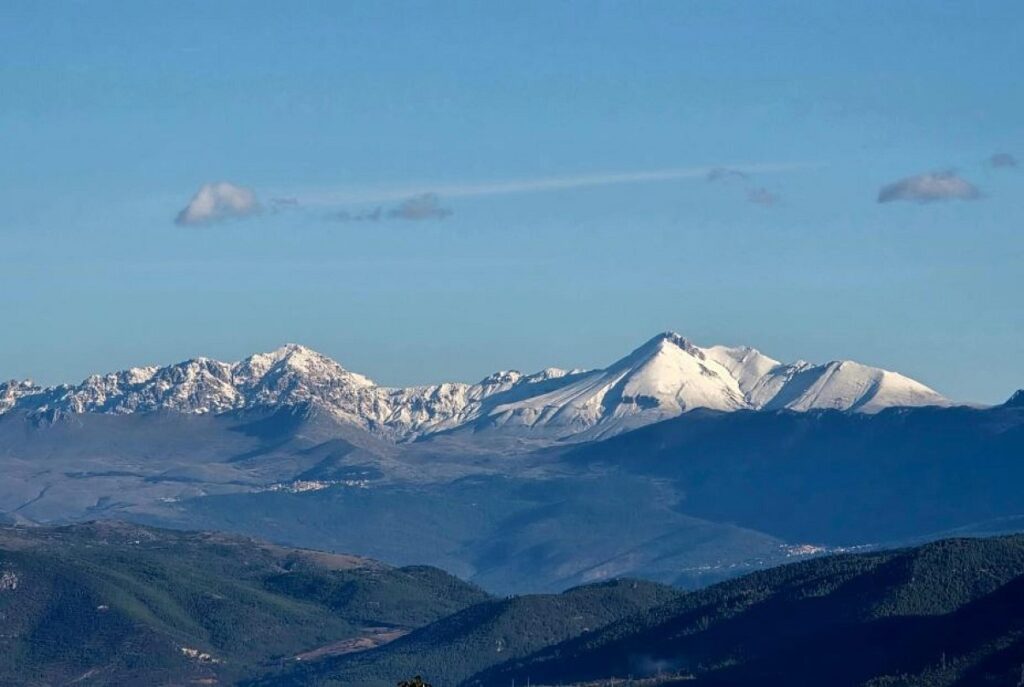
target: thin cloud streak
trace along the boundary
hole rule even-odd
[[[702,167],[676,168],[629,172],[560,176],[477,183],[419,185],[400,188],[355,188],[316,192],[289,194],[299,197],[303,205],[331,205],[351,203],[368,203],[400,201],[430,193],[445,198],[488,196],[578,189],[603,186],[660,182],[689,179],[704,179],[723,167],[719,165]],[[727,168],[743,174],[758,174],[777,173],[805,169],[813,165],[797,163],[763,163],[765,164],[731,165]]]

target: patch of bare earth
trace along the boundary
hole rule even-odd
[[[355,637],[331,643],[296,655],[293,659],[299,661],[317,660],[325,657],[356,653],[376,648],[393,641],[409,633],[408,629],[384,628],[365,628],[365,634]]]

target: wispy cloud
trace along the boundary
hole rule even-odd
[[[710,182],[738,180],[743,182],[749,178],[749,174],[741,170],[725,167],[716,167],[709,170],[705,176],[706,180]]]
[[[274,213],[296,208],[324,208],[380,204],[371,210],[353,211],[342,209],[331,212],[325,216],[332,220],[373,222],[386,218],[409,220],[442,219],[451,215],[453,210],[441,204],[441,199],[548,192],[614,185],[651,183],[703,178],[712,181],[736,179],[746,184],[754,174],[778,173],[806,168],[811,165],[796,163],[761,163],[753,164],[677,168],[525,178],[500,181],[410,185],[399,187],[353,187],[322,190],[293,191],[270,197],[269,206]],[[253,190],[227,182],[217,182],[202,186],[175,220],[178,225],[196,225],[259,214],[263,209]],[[763,205],[771,205],[779,201],[777,196],[761,188],[749,188],[748,201]],[[389,210],[383,208],[392,203],[398,204]]]
[[[603,186],[664,182],[678,180],[706,178],[717,170],[729,169],[731,173],[743,175],[777,173],[806,168],[810,165],[791,163],[770,163],[741,165],[696,167],[528,178],[490,182],[406,185],[402,187],[362,188],[353,187],[295,193],[304,205],[329,205],[400,202],[430,193],[440,198],[453,198],[504,195],[578,189]]]
[[[227,182],[216,182],[203,185],[195,194],[187,205],[176,216],[175,223],[182,226],[206,224],[232,218],[247,217],[261,212],[261,207],[254,192],[250,189]]]
[[[451,209],[442,206],[439,197],[432,193],[425,193],[406,199],[396,206],[385,212],[382,206],[377,206],[370,210],[355,211],[343,210],[328,213],[325,218],[341,222],[377,222],[382,219],[415,220],[438,220],[443,219],[453,214]]]
[[[412,220],[443,219],[451,215],[451,210],[441,206],[438,196],[433,193],[424,193],[405,200],[395,208],[389,212],[389,216],[397,219]]]
[[[358,212],[351,212],[347,210],[342,210],[330,213],[325,217],[328,219],[341,222],[376,222],[380,220],[383,213],[382,208],[379,206],[371,210]]]
[[[747,190],[747,198],[748,202],[766,207],[774,206],[780,202],[780,197],[776,194],[763,187],[751,188]]]
[[[963,200],[975,200],[982,196],[978,188],[952,171],[942,171],[922,174],[904,178],[884,186],[879,191],[877,201],[883,203],[901,201],[925,203],[956,199]]]
[[[1010,168],[1018,166],[1018,162],[1015,156],[1006,152],[992,154],[988,161],[989,166],[996,168]]]
[[[731,185],[739,184],[745,191],[746,202],[764,207],[771,207],[779,203],[781,199],[779,195],[762,186],[756,185],[751,173],[739,169],[728,167],[717,167],[709,170],[705,177],[708,182],[725,183]]]

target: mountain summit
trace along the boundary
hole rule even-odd
[[[802,361],[786,365],[748,347],[699,347],[677,333],[665,331],[606,368],[586,371],[549,368],[531,375],[509,370],[496,373],[475,384],[451,383],[405,388],[383,387],[309,348],[292,344],[230,364],[202,357],[163,367],[145,367],[89,377],[77,386],[40,387],[28,381],[0,383],[0,411],[127,414],[165,410],[194,414],[218,413],[245,408],[311,404],[327,409],[338,418],[394,441],[410,440],[439,432],[463,429],[473,431],[501,430],[550,438],[606,436],[701,408],[723,411],[831,409],[870,413],[894,406],[950,405],[948,400],[930,388],[900,374],[843,360],[816,365]]]
[[[606,368],[574,375],[552,391],[496,406],[490,416],[498,423],[562,428],[558,435],[586,432],[589,437],[612,434],[672,417],[696,408],[720,410],[796,410],[834,409],[847,411],[876,412],[890,406],[950,405],[949,401],[935,391],[900,374],[847,361],[837,361],[818,366],[804,362],[784,365],[752,348],[716,346],[701,348],[675,332],[662,332],[625,357]]]

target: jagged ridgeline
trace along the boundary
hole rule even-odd
[[[389,440],[405,441],[456,430],[500,429],[548,438],[607,436],[699,408],[732,411],[744,409],[791,410],[836,409],[872,413],[891,406],[949,405],[950,401],[928,387],[903,375],[849,361],[835,361],[820,365],[800,361],[786,365],[749,347],[699,347],[674,332],[661,333],[606,368],[593,370],[548,368],[533,374],[499,371],[475,384],[449,383],[407,388],[383,387],[313,350],[292,344],[230,364],[202,357],[163,367],[140,367],[90,377],[77,386],[40,387],[28,381],[0,383],[0,413],[16,410],[44,415],[58,413],[107,413],[119,415],[167,410],[195,414],[216,413],[247,408],[314,403],[345,422]]]

